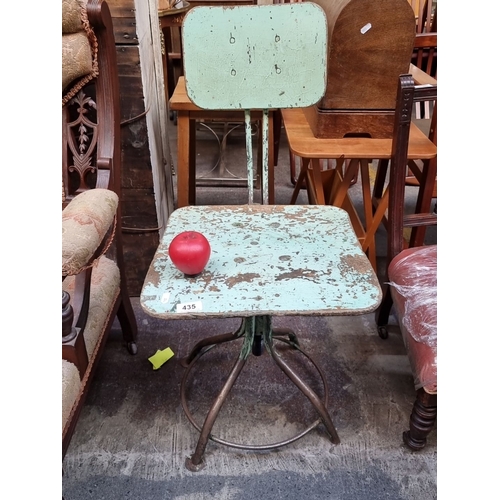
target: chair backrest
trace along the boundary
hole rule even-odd
[[[405,246],[403,231],[405,227],[415,228],[416,227],[437,225],[437,215],[433,213],[417,213],[405,214],[405,201],[406,171],[408,163],[408,146],[413,104],[425,101],[437,101],[437,85],[426,85],[416,86],[411,75],[401,75],[399,81],[392,150],[390,165],[387,235],[388,241],[387,262],[389,263]],[[420,190],[432,188],[436,177],[436,171],[437,161],[431,161],[424,163],[420,185]]]
[[[412,59],[412,63],[419,68],[432,77],[437,78],[437,32],[431,33],[422,33],[416,35],[414,43],[414,50]]]
[[[62,30],[63,97],[62,103],[63,127],[62,173],[63,177],[63,207],[79,193],[96,187],[112,189],[120,198],[120,174],[121,160],[120,137],[120,107],[115,44],[110,11],[106,2],[102,0],[62,0],[63,19]]]
[[[183,25],[183,56],[187,95],[199,107],[213,110],[244,109],[247,128],[247,162],[249,193],[249,203],[253,203],[253,166],[250,136],[250,110],[263,109],[263,152],[262,157],[263,193],[267,193],[267,116],[268,109],[275,108],[307,107],[318,102],[324,94],[326,86],[326,59],[327,21],[323,10],[316,3],[302,3],[229,7],[195,7],[186,15]]]
[[[416,21],[416,34],[412,59],[413,64],[435,78],[437,77],[437,2],[430,0],[409,0],[415,13]]]
[[[437,2],[430,0],[408,0],[415,13],[416,23],[416,34],[435,32],[437,31]]]
[[[420,69],[435,79],[437,79],[437,2],[432,0],[408,0],[414,10],[416,21],[416,33],[411,61],[413,65]],[[418,119],[428,119],[431,115],[429,102],[424,104],[416,104],[415,109],[415,117]]]

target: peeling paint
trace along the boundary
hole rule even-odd
[[[171,318],[221,316],[231,317],[258,314],[282,315],[287,314],[360,314],[374,310],[380,302],[381,293],[377,278],[356,237],[346,212],[338,207],[240,205],[236,206],[186,207],[176,210],[170,217],[166,231],[146,277],[141,300],[144,309],[153,316]],[[174,236],[183,230],[196,230],[205,234],[211,245],[212,255],[204,271],[197,277],[188,279],[173,266],[168,257],[167,249]],[[182,303],[202,301],[203,311],[184,313],[172,312],[172,304],[178,301]],[[167,293],[171,295],[169,303],[162,303],[160,298]],[[225,231],[220,228],[231,228]]]

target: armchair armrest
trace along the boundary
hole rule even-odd
[[[113,222],[118,206],[118,196],[112,191],[98,188],[81,193],[75,197],[62,212],[62,275],[65,276],[78,274],[90,261],[100,245]]]

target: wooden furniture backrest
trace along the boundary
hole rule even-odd
[[[415,14],[416,22],[416,34],[422,33],[437,32],[437,2],[434,9],[433,0],[408,0]]]
[[[408,0],[412,6],[416,19],[416,34],[412,59],[412,63],[417,67],[432,77],[437,78],[437,5],[431,0]]]
[[[63,196],[63,208],[75,196],[83,191],[97,187],[110,189],[117,193],[120,199],[121,152],[120,145],[120,110],[118,77],[116,71],[116,50],[112,26],[112,19],[108,5],[97,0],[88,0],[87,9],[88,20],[97,41],[98,77],[92,79],[66,103],[63,100],[62,119],[63,146],[62,153]]]
[[[408,145],[413,103],[437,100],[437,85],[432,86],[428,85],[415,86],[413,79],[410,75],[402,75],[399,80],[398,93],[390,167],[388,219],[387,230],[388,245],[387,258],[388,264],[398,254],[402,251],[405,246],[403,231],[405,227],[415,227],[437,225],[437,215],[432,213],[413,213],[405,216],[405,200],[406,170],[408,163]],[[427,162],[422,173],[421,188],[426,185],[433,186],[435,177],[435,163]]]
[[[407,72],[412,52],[415,33],[413,28],[415,21],[411,7],[403,0],[385,0],[376,2],[369,0],[316,0],[315,2],[323,8],[327,16],[329,33],[328,48],[328,81],[325,95],[318,105],[320,109],[393,110],[395,106],[396,93],[395,82],[399,75]]]

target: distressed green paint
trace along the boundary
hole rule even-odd
[[[341,315],[366,313],[375,310],[381,300],[381,291],[377,278],[354,233],[347,213],[340,208],[325,206],[279,206],[243,205],[239,206],[198,206],[184,207],[173,212],[146,278],[141,297],[142,307],[152,316],[174,319],[193,317],[244,317],[262,315]],[[168,255],[168,246],[175,235],[185,230],[195,230],[205,234],[211,245],[212,253],[205,270],[197,277],[187,278],[173,266]],[[176,304],[201,302],[202,311],[177,312]]]
[[[199,107],[207,109],[254,109],[304,107],[315,104],[323,96],[326,86],[327,23],[323,9],[311,2],[306,3],[229,7],[195,7],[186,15],[183,25],[183,62],[188,96]]]
[[[316,3],[308,3],[228,7],[195,7],[186,15],[183,25],[183,62],[187,93],[191,100],[202,109],[244,109],[246,126],[248,196],[249,204],[253,204],[253,164],[249,118],[251,109],[262,109],[262,188],[263,204],[268,204],[268,108],[304,107],[315,104],[324,94],[326,87],[327,21],[323,11]]]
[[[361,314],[375,310],[381,301],[381,290],[376,276],[354,233],[348,214],[340,208],[328,206],[287,206],[252,205],[253,198],[250,192],[248,206],[198,206],[184,207],[173,212],[147,275],[141,296],[141,305],[149,315],[169,319],[220,317],[246,317],[244,324],[246,345],[241,355],[246,356],[256,329],[270,330],[270,316],[289,315],[344,315]],[[326,83],[326,16],[316,4],[308,2],[265,6],[215,7],[196,7],[187,14],[184,24],[184,66],[188,95],[200,107],[210,109],[263,109],[263,191],[267,194],[268,108],[302,107],[313,104],[323,96]],[[187,230],[199,231],[209,239],[212,251],[208,264],[200,276],[187,278],[173,266],[168,255],[169,244],[176,235]],[[252,157],[248,152],[247,161],[250,185],[253,178]],[[247,133],[247,147],[252,137]],[[249,112],[245,121],[249,126]]]
[[[248,191],[248,203],[253,205],[253,153],[252,142],[251,119],[251,114],[250,110],[245,110],[245,117],[246,147],[247,169]],[[264,164],[267,171],[267,165],[265,162]]]
[[[262,174],[262,201],[265,205],[269,204],[269,191],[268,187],[269,179],[268,175],[269,137],[269,113],[267,109],[263,110],[262,125],[262,166],[261,170]]]

